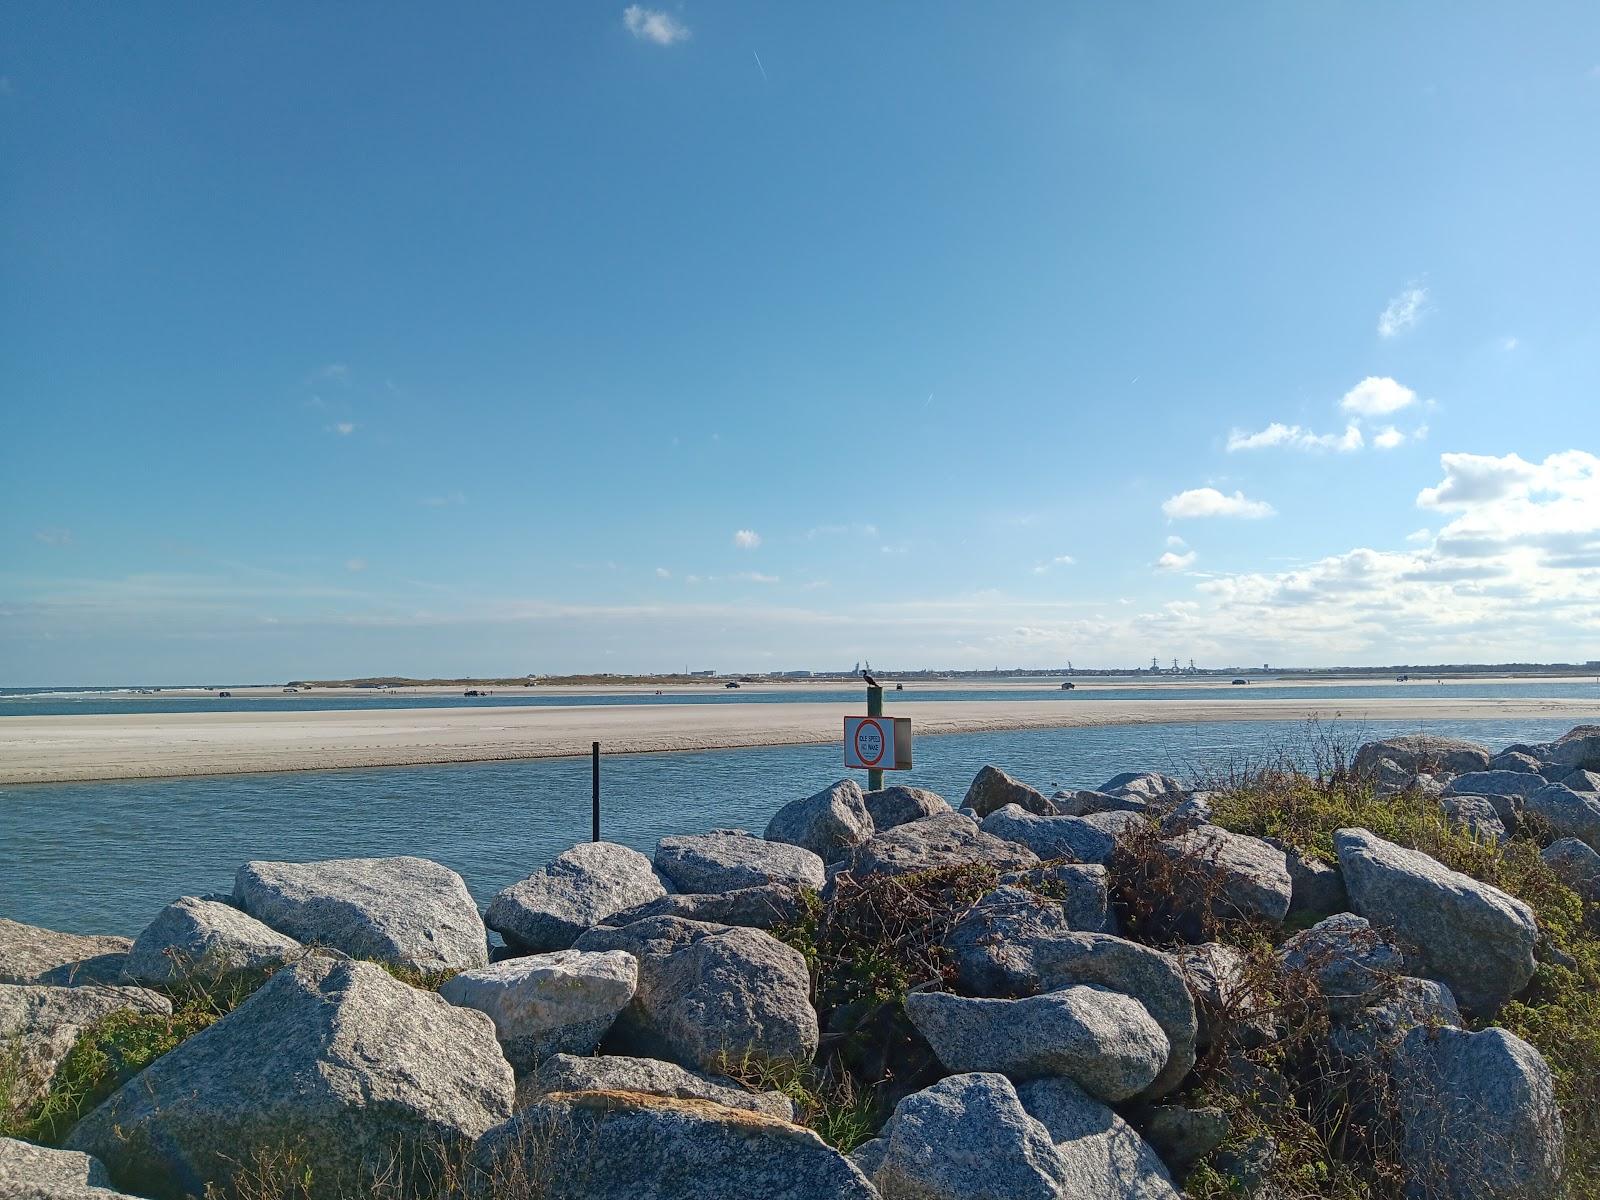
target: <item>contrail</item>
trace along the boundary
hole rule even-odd
[[[753,50],[752,53],[763,77],[764,83],[769,81],[763,65],[759,57],[759,54]]]

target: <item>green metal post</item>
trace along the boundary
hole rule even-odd
[[[871,717],[883,717],[883,690],[880,686],[867,685],[867,715]],[[868,790],[877,790],[883,788],[883,771],[876,769],[868,769]]]

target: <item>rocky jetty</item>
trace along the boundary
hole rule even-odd
[[[1209,1195],[1295,1196],[1308,1179],[1338,1179],[1342,1194],[1457,1200],[1526,1200],[1596,1186],[1591,1063],[1566,1053],[1563,1026],[1593,1019],[1577,998],[1600,983],[1600,727],[1586,726],[1550,743],[1501,750],[1425,735],[1371,743],[1323,778],[1269,774],[1198,791],[1148,769],[1047,796],[992,765],[980,769],[959,810],[925,789],[834,784],[772,813],[763,836],[732,829],[664,837],[651,856],[610,842],[578,845],[494,895],[483,917],[456,874],[423,858],[244,863],[230,897],[178,896],[133,940],[63,934],[0,920],[0,1034],[11,1048],[0,1142],[0,1196],[193,1198],[292,1195],[519,1200],[523,1197],[822,1200],[1178,1200],[1187,1179]],[[1559,1076],[1540,1049],[1566,1055]]]

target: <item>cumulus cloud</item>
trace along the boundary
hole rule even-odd
[[[625,27],[637,39],[648,41],[661,46],[670,46],[688,39],[691,35],[689,28],[667,13],[634,4],[624,9],[623,18]]]
[[[671,571],[663,567],[656,567],[654,573],[656,577],[662,579],[671,579]]]
[[[1157,561],[1156,565],[1158,569],[1176,572],[1186,570],[1192,566],[1197,559],[1197,552],[1191,550],[1181,554],[1170,551],[1163,553]]]
[[[1403,443],[1406,435],[1393,426],[1384,426],[1373,436],[1373,445],[1380,449],[1392,449]]]
[[[357,426],[354,422],[346,421],[339,422],[330,427],[332,431],[341,436],[349,436],[356,430]]]
[[[1379,316],[1377,330],[1380,336],[1386,339],[1395,337],[1416,326],[1424,314],[1427,298],[1426,288],[1411,286],[1391,299]]]
[[[1440,456],[1445,477],[1439,484],[1419,492],[1417,506],[1456,514],[1439,532],[1434,547],[1439,553],[1470,560],[1494,559],[1509,569],[1528,571],[1548,568],[1561,570],[1584,569],[1600,562],[1600,458],[1585,451],[1571,450],[1550,455],[1535,465],[1513,453],[1499,457],[1457,453]]]
[[[734,534],[732,540],[735,547],[744,550],[754,550],[762,544],[762,537],[754,531],[749,529],[739,529]]]
[[[1300,426],[1273,422],[1263,429],[1253,433],[1236,429],[1229,433],[1226,449],[1230,452],[1276,447],[1284,447],[1306,450],[1333,450],[1343,452],[1359,450],[1363,444],[1363,432],[1354,424],[1349,424],[1343,433],[1316,434]]]
[[[1384,416],[1408,407],[1416,401],[1416,395],[1413,390],[1402,385],[1392,378],[1368,376],[1347,392],[1340,401],[1340,406],[1344,411],[1361,416]]]
[[[1210,487],[1186,490],[1171,497],[1162,504],[1162,512],[1169,517],[1179,519],[1213,517],[1231,517],[1253,519],[1269,517],[1276,513],[1268,502],[1247,499],[1239,490],[1230,496]]]

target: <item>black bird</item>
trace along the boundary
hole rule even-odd
[[[864,680],[869,686],[877,688],[881,686],[871,674],[864,669],[861,673]]]

